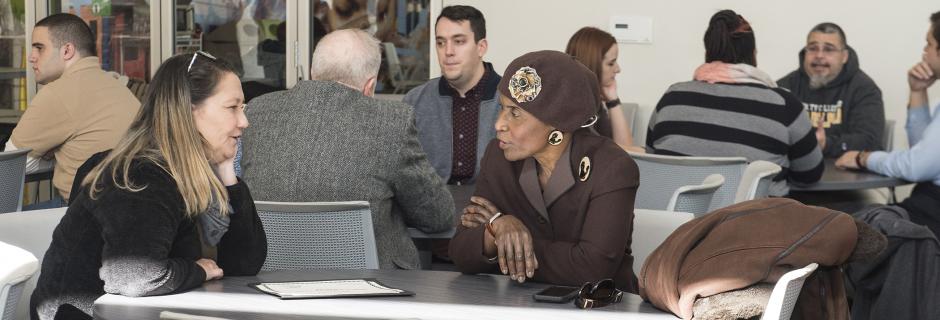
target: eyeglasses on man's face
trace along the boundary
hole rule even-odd
[[[594,282],[587,282],[583,284],[574,303],[578,308],[583,309],[597,308],[622,301],[623,292],[616,288],[614,281],[611,279],[605,279]]]
[[[198,50],[194,52],[190,62],[187,69],[187,72],[190,72],[197,58],[197,56],[202,56],[209,59],[213,60],[213,61],[217,59],[217,58],[210,54],[206,52],[199,50]]]
[[[813,53],[822,53],[826,55],[831,55],[842,51],[846,49],[840,48],[830,45],[809,45],[804,48],[806,52]]]

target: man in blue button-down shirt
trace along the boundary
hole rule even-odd
[[[935,234],[940,234],[940,117],[936,117],[936,109],[932,116],[928,106],[927,89],[934,84],[940,74],[940,18],[940,10],[931,16],[931,27],[927,34],[927,44],[924,49],[922,61],[913,66],[908,73],[910,96],[906,128],[911,149],[891,152],[849,151],[837,160],[836,165],[843,168],[864,168],[883,175],[900,178],[918,183],[909,198],[899,204],[910,212],[912,222],[928,226]]]

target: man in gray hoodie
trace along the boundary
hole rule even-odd
[[[881,91],[871,78],[860,69],[857,54],[847,43],[844,31],[835,23],[826,22],[816,25],[808,34],[806,47],[799,53],[801,68],[778,80],[778,85],[789,90],[802,101],[814,126],[821,126],[825,129],[817,131],[817,138],[826,158],[837,158],[848,150],[883,150],[882,139],[885,121],[883,100]]]

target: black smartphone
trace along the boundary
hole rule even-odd
[[[564,303],[569,301],[576,297],[579,291],[580,287],[558,286],[551,286],[533,295],[533,297],[536,301],[560,303]]]

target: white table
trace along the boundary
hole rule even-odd
[[[156,319],[162,310],[189,314],[237,319],[314,319],[318,318],[343,319],[393,318],[400,319],[567,319],[677,319],[673,315],[656,309],[636,295],[625,293],[623,302],[596,309],[582,310],[569,303],[559,304],[535,302],[531,296],[549,285],[534,283],[517,284],[506,276],[488,275],[465,275],[455,272],[433,271],[379,270],[321,270],[317,271],[290,271],[264,272],[254,277],[231,277],[209,282],[201,287],[182,294],[137,298],[112,295],[104,295],[95,302],[94,315],[96,319]],[[414,292],[416,296],[330,299],[281,300],[248,287],[248,283],[263,281],[279,281],[345,279],[350,278],[375,278],[384,284]]]

